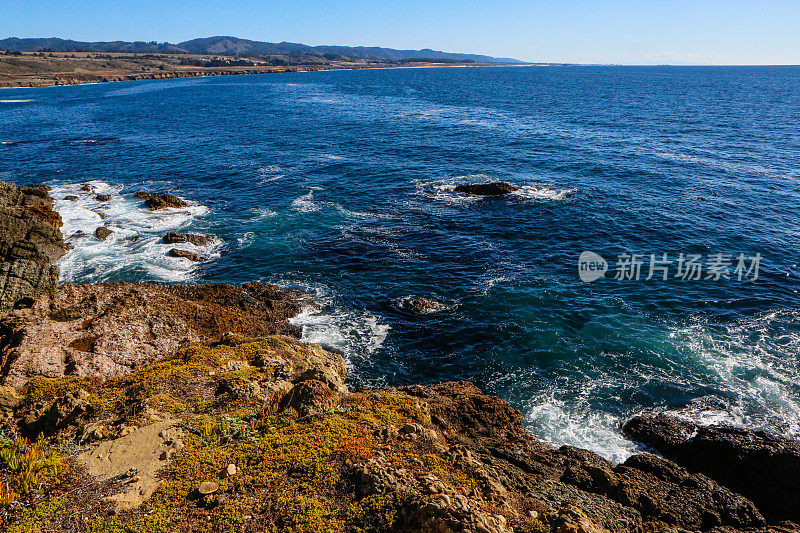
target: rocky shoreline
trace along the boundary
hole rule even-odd
[[[593,453],[569,446],[554,449],[525,430],[521,414],[503,400],[486,394],[471,383],[460,382],[350,391],[342,356],[300,340],[300,330],[288,320],[298,312],[300,294],[263,284],[177,286],[119,283],[57,285],[58,270],[54,263],[66,250],[46,187],[22,187],[1,183],[0,188],[0,240],[2,284],[0,320],[0,525],[8,531],[333,531],[516,532],[797,531],[800,520],[800,444],[767,434],[723,427],[700,427],[663,415],[643,415],[627,422],[625,434],[662,454],[641,453],[616,466]]]
[[[17,88],[57,86],[128,81],[224,76],[308,72],[338,70],[352,70],[396,68],[453,67],[520,66],[516,65],[466,63],[462,64],[442,63],[423,63],[408,65],[374,62],[376,63],[355,63],[323,65],[295,65],[263,67],[251,67],[182,69],[134,72],[110,72],[99,68],[95,71],[81,70],[34,75],[21,74],[0,76],[0,88]]]

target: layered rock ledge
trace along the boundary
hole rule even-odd
[[[52,209],[53,203],[45,186],[18,187],[12,183],[0,182],[0,317],[12,308],[29,307],[39,295],[56,287],[59,275],[58,267],[53,264],[66,252],[60,228],[62,224],[60,216]]]
[[[0,527],[12,531],[125,531],[460,532],[483,533],[538,532],[574,533],[683,531],[748,532],[797,531],[796,518],[796,444],[764,435],[719,428],[694,428],[669,418],[635,419],[626,428],[632,437],[659,449],[665,456],[642,453],[617,466],[591,452],[567,446],[553,448],[526,431],[521,414],[506,402],[464,381],[357,391],[348,389],[343,357],[299,339],[300,331],[287,320],[298,310],[298,294],[265,284],[182,286],[111,283],[49,286],[25,306],[13,306],[0,321],[0,360],[4,384],[0,391]]]

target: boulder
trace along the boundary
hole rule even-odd
[[[155,194],[144,191],[138,191],[132,195],[136,198],[141,199],[149,199],[156,196]]]
[[[171,244],[190,243],[197,246],[205,246],[211,244],[213,241],[212,237],[205,235],[186,233],[170,232],[163,236],[163,242],[167,244]]]
[[[44,412],[34,413],[26,420],[23,426],[26,433],[34,439],[41,435],[50,436],[70,425],[76,424],[85,415],[91,412],[92,407],[89,401],[90,395],[87,391],[80,389],[74,392],[70,392],[59,398]]]
[[[164,194],[160,195],[152,195],[145,200],[145,205],[151,210],[156,210],[166,208],[178,208],[187,207],[188,203],[178,197],[171,194]]]
[[[294,386],[282,399],[280,405],[281,409],[293,408],[302,416],[313,414],[320,414],[328,412],[335,407],[338,402],[337,394],[326,384],[314,379],[302,381]]]
[[[67,201],[76,201],[79,199],[78,196],[72,195],[68,195],[63,198],[63,199]]]
[[[98,227],[95,231],[95,236],[98,240],[102,241],[106,241],[107,237],[114,233],[113,231],[105,227],[100,226],[102,227]]]
[[[666,456],[689,470],[702,473],[721,484],[750,498],[768,519],[800,521],[800,442],[762,432],[717,425],[701,427],[664,414],[654,415],[642,415],[632,418],[623,428],[627,436],[654,448]]]
[[[504,182],[490,182],[492,183],[466,184],[457,185],[454,190],[461,193],[479,196],[497,196],[510,194],[520,189],[520,187]]]
[[[187,259],[193,262],[204,262],[208,261],[208,257],[197,254],[184,250],[176,249],[174,248],[169,250],[168,255],[171,257],[178,258]]]
[[[107,194],[99,194],[94,198],[99,202],[106,202],[111,200],[111,196]]]

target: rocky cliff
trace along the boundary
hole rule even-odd
[[[29,307],[40,294],[55,289],[59,274],[58,269],[53,263],[65,253],[65,247],[60,230],[61,224],[60,216],[52,208],[52,201],[45,186],[18,187],[11,183],[0,182],[0,317],[13,308]]]
[[[617,466],[591,452],[567,446],[554,449],[525,430],[521,414],[503,400],[486,394],[471,383],[457,382],[368,390],[349,390],[342,357],[303,341],[288,320],[298,309],[298,294],[254,282],[240,287],[225,285],[174,287],[144,284],[65,285],[41,295],[34,303],[11,311],[4,322],[0,347],[4,385],[0,388],[0,525],[8,531],[116,531],[471,532],[475,533],[542,532],[573,533],[683,531],[797,531],[797,476],[797,444],[774,437],[723,428],[694,428],[674,419],[640,417],[626,427],[630,437],[659,449],[665,456],[642,453]]]

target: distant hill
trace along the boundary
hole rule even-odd
[[[106,42],[86,42],[53,38],[13,38],[0,39],[0,50],[24,52],[96,52],[109,53],[113,52],[140,53],[179,53],[185,51],[177,46],[167,43],[145,42],[141,41],[131,42],[120,41]]]
[[[217,36],[186,41],[176,44],[138,41],[134,42],[117,41],[109,42],[85,42],[55,38],[13,38],[0,39],[0,50],[23,52],[96,52],[107,53],[116,52],[139,53],[183,53],[229,55],[281,55],[288,54],[331,55],[363,59],[374,59],[394,61],[405,61],[417,59],[484,63],[523,63],[518,60],[507,58],[498,58],[484,55],[442,52],[429,49],[413,50],[400,50],[380,47],[314,46],[286,42],[274,43],[250,40],[227,36]]]

